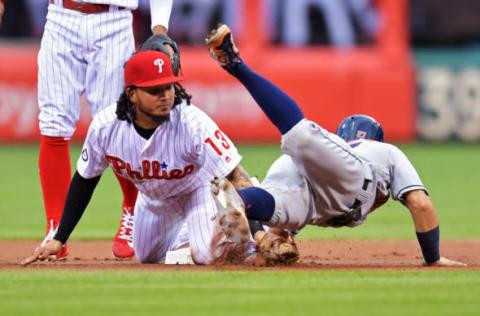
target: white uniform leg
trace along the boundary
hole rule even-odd
[[[164,259],[166,252],[172,247],[185,220],[185,216],[183,213],[184,206],[181,199],[170,199],[166,202],[152,201],[139,192],[135,208],[135,216],[133,238],[133,243],[136,256],[140,263],[156,263]]]
[[[80,106],[79,101],[84,89],[86,66],[80,54],[82,46],[80,33],[84,31],[82,23],[81,14],[71,10],[67,10],[54,5],[50,5],[44,32],[38,57],[39,70],[38,75],[38,99],[40,111],[39,119],[40,133],[47,136],[70,138],[75,129],[75,124],[79,117]],[[65,23],[66,19],[70,23]]]
[[[117,101],[124,88],[124,82],[123,67],[126,61],[131,57],[135,50],[132,26],[132,15],[130,10],[121,10],[103,14],[91,14],[86,16],[86,22],[89,48],[88,52],[85,56],[87,63],[86,76],[85,80],[87,86],[86,97],[93,115],[97,114],[99,111]],[[112,32],[113,27],[117,32]]]
[[[197,264],[209,264],[222,255],[227,247],[232,247],[232,243],[227,240],[216,223],[216,207],[209,186],[203,186],[190,193],[163,201],[152,201],[139,192],[136,203],[133,242],[136,256],[141,263],[153,263],[161,261],[165,256],[167,251],[179,246],[185,238],[185,233],[180,234],[183,224],[187,222],[189,242],[192,256]],[[253,251],[253,240],[246,252],[249,253]]]
[[[181,227],[180,231],[172,244],[169,249],[169,251],[178,250],[176,249],[182,248],[188,245],[190,240],[187,223],[186,220]]]

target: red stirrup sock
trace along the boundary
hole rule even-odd
[[[71,178],[71,171],[69,147],[69,141],[61,137],[57,137],[41,136],[39,155],[39,171],[45,210],[47,221],[47,234],[50,227],[50,222],[53,220],[55,226],[57,226],[61,218]]]
[[[133,216],[138,191],[134,184],[130,181],[124,178],[123,178],[115,173],[115,175],[120,183],[121,189],[123,193],[123,198],[122,209],[127,208],[129,208]]]

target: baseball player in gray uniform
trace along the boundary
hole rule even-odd
[[[54,236],[61,217],[71,178],[71,170],[69,148],[70,138],[74,133],[80,112],[80,97],[83,93],[93,116],[114,102],[124,88],[123,75],[123,65],[135,51],[132,24],[132,11],[138,7],[138,0],[49,0],[47,19],[38,57],[38,82],[39,124],[41,136],[39,155],[39,171],[47,223],[47,233],[42,245],[48,243]],[[114,239],[112,250],[114,256],[121,259],[133,257],[132,239],[133,211],[137,194],[135,186],[129,181],[121,177],[117,177],[122,189],[124,198],[122,208],[123,213],[119,229]],[[173,0],[150,0],[150,7],[152,22],[152,33],[157,34],[166,34]],[[69,253],[65,244],[62,251],[57,254],[57,259],[65,259]]]
[[[465,264],[440,256],[439,247],[439,221],[431,200],[416,171],[405,155],[395,146],[383,142],[383,130],[375,120],[365,115],[354,115],[342,121],[336,134],[331,133],[314,122],[305,119],[301,110],[293,100],[273,84],[250,69],[239,56],[230,30],[225,24],[212,31],[207,40],[212,57],[217,60],[222,67],[242,83],[282,135],[281,148],[284,154],[273,163],[260,187],[251,187],[239,190],[237,194],[231,194],[236,191],[226,184],[222,187],[229,192],[230,201],[220,201],[227,213],[238,211],[238,205],[246,206],[245,213],[248,218],[262,221],[269,226],[298,231],[308,224],[335,227],[361,225],[372,211],[384,204],[390,196],[406,205],[412,216],[420,246],[427,265],[460,266]]]
[[[242,259],[253,251],[253,243],[247,223],[236,232],[237,242],[232,242],[218,225],[216,209],[210,187],[211,180],[215,177],[227,177],[240,188],[249,177],[239,164],[241,157],[233,143],[204,112],[190,103],[191,98],[179,83],[183,78],[174,74],[169,56],[160,51],[147,50],[136,53],[127,63],[124,70],[126,87],[119,100],[96,115],[90,126],[77,166],[77,170],[71,182],[61,221],[52,241],[35,250],[34,254],[22,263],[27,264],[59,252],[82,215],[104,170],[110,165],[117,175],[134,182],[139,191],[135,211],[133,244],[136,256],[141,263],[156,263],[164,259],[167,251],[179,246],[179,235],[182,228],[187,223],[191,256],[197,264],[210,264],[219,260],[230,262]]]

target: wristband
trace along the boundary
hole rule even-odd
[[[416,233],[418,241],[420,245],[422,252],[424,258],[427,263],[432,263],[437,261],[440,259],[439,248],[439,225],[437,227],[431,230],[426,232]]]

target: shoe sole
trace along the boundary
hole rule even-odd
[[[112,256],[114,260],[121,261],[127,261],[131,260],[136,256],[134,255],[133,255],[129,257],[120,257],[116,256],[112,251]]]
[[[230,39],[232,46],[234,52],[238,54],[238,50],[235,44],[233,39],[233,35],[230,29],[227,25],[224,24],[219,27],[206,39],[206,43],[209,47],[210,53],[211,56],[221,64],[219,65],[226,66],[229,62],[228,58],[223,50],[219,48],[222,44],[226,36],[230,34]]]
[[[221,54],[224,52],[221,50],[217,49],[222,43],[225,36],[229,33],[231,33],[231,31],[228,26],[224,24],[215,30],[215,33],[211,36],[207,38],[206,43],[216,54]]]
[[[250,231],[248,221],[245,214],[243,202],[233,186],[228,180],[215,178],[212,182],[211,190],[217,207],[217,222],[224,233],[227,239],[235,243],[245,245],[250,241]]]

